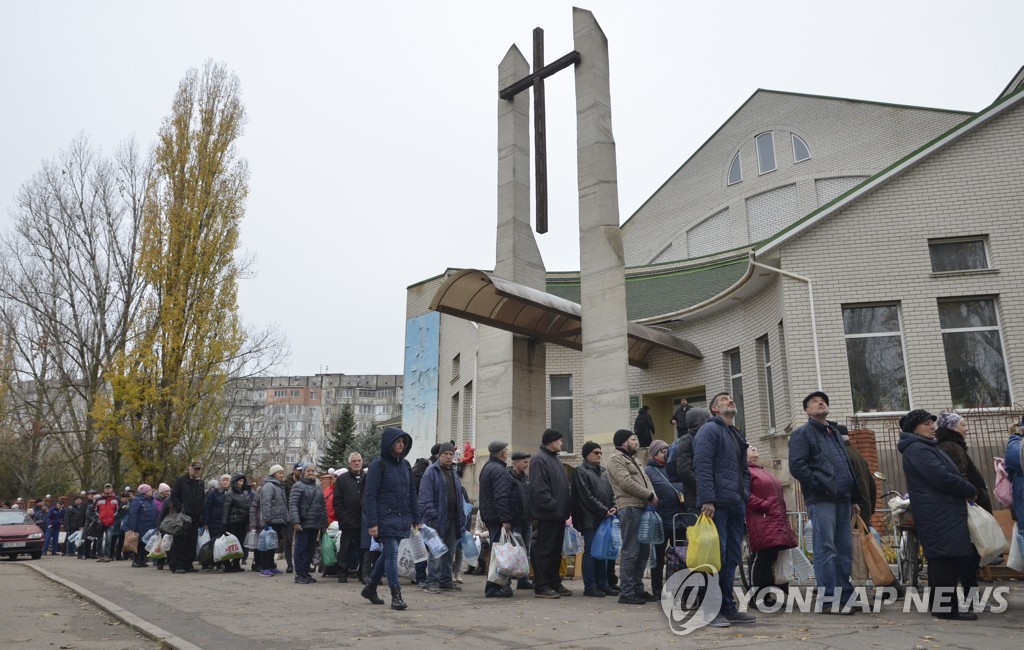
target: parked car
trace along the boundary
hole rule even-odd
[[[39,528],[25,512],[18,510],[6,510],[0,510],[0,555],[4,555],[13,560],[19,555],[28,554],[33,559],[39,559],[42,554],[44,536]]]

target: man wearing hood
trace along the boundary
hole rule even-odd
[[[244,474],[237,473],[230,476],[230,487],[225,491],[224,496],[221,521],[223,530],[235,536],[240,542],[244,542],[246,535],[249,516],[250,496],[250,489]],[[226,573],[243,571],[240,565],[241,559],[235,559],[228,562],[224,569]],[[248,549],[244,549],[243,559],[248,557]]]
[[[429,560],[426,589],[428,593],[436,594],[442,591],[461,591],[460,587],[453,582],[452,562],[461,533],[466,529],[466,515],[463,506],[462,487],[461,482],[454,469],[454,446],[450,443],[441,443],[437,461],[429,466],[424,473],[419,492],[418,503],[423,523],[435,529],[449,550],[439,558],[431,556]]]
[[[317,467],[311,463],[303,467],[301,479],[293,485],[289,499],[288,520],[295,534],[293,543],[294,553],[293,565],[295,572],[294,583],[299,584],[309,584],[317,582],[309,573],[319,533],[328,526],[326,507],[323,493],[317,484]]]
[[[397,427],[387,427],[382,433],[381,452],[379,457],[373,460],[368,469],[365,488],[364,512],[369,536],[378,539],[382,547],[382,553],[375,564],[361,595],[375,605],[385,603],[377,594],[377,589],[386,573],[392,597],[391,609],[404,610],[407,606],[402,597],[398,574],[398,547],[400,540],[408,537],[412,527],[419,528],[420,516],[411,468],[406,458],[411,449],[412,439],[410,435]]]
[[[559,572],[565,531],[565,522],[569,515],[571,507],[570,488],[565,469],[558,457],[564,439],[561,433],[548,428],[543,434],[539,451],[530,461],[530,481],[528,487],[533,514],[537,522],[536,540],[530,552],[534,573],[535,598],[558,598],[564,596],[572,596],[572,592],[563,586]]]
[[[678,482],[682,484],[683,488],[682,492],[684,500],[682,506],[682,512],[694,512],[696,508],[697,481],[693,461],[694,455],[693,451],[694,439],[698,430],[711,416],[709,409],[690,407],[686,412],[683,432],[670,448],[665,468],[666,474],[671,482]]]

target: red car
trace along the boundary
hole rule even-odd
[[[29,554],[33,560],[41,558],[44,539],[43,533],[23,510],[0,510],[0,555],[5,555],[12,560],[21,554]]]

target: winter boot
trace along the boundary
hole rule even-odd
[[[391,609],[396,610],[403,610],[407,609],[407,605],[403,600],[400,586],[395,586],[390,588],[392,597]]]
[[[380,598],[377,592],[378,584],[370,583],[368,582],[366,586],[361,590],[360,595],[368,600],[375,605],[384,605],[384,600]]]

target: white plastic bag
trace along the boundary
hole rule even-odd
[[[1009,546],[1000,526],[993,516],[976,504],[968,503],[968,523],[971,539],[981,557],[980,566],[984,567],[991,563],[1002,554],[1009,550]]]
[[[197,541],[196,551],[197,555],[205,544],[211,539],[208,529],[204,526],[198,536]]]
[[[229,533],[225,533],[214,542],[214,561],[217,562],[239,559],[244,556],[244,552],[238,538]]]
[[[398,571],[400,577],[415,580],[416,576],[416,562],[413,556],[411,544],[408,538],[400,540],[398,551]]]
[[[512,578],[524,578],[530,573],[530,563],[522,537],[517,534],[510,535],[503,529],[499,543],[492,548],[492,559],[498,574]]]
[[[442,557],[448,552],[448,548],[435,529],[424,524],[420,528],[420,534],[431,556],[436,559]]]
[[[168,552],[172,549],[173,536],[166,534],[162,538],[160,542],[160,547],[163,552]]]
[[[1021,538],[1018,528],[1018,524],[1014,524],[1011,543],[1007,563],[1008,568],[1020,572],[1024,572],[1024,557],[1022,557]]]
[[[788,583],[794,575],[794,568],[792,554],[794,549],[779,550],[773,569],[774,584],[779,585]]]

